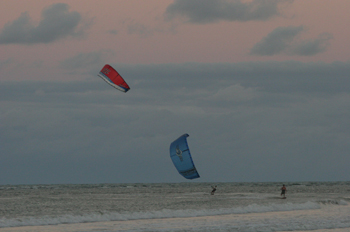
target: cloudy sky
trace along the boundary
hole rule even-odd
[[[169,144],[184,133],[190,134],[188,141],[195,164],[201,177],[193,182],[328,181],[349,181],[350,145],[350,33],[348,28],[350,21],[350,0],[146,0],[79,0],[75,1],[37,0],[22,0],[12,1],[0,0],[0,184],[112,183],[147,182],[189,182],[177,173],[169,157]],[[128,93],[122,93],[107,84],[96,75],[106,62],[116,68],[132,88]]]

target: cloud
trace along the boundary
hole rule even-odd
[[[172,33],[174,29],[174,25],[166,26],[161,22],[157,20],[155,22],[152,26],[144,23],[144,22],[139,23],[134,20],[125,20],[123,24],[125,25],[128,34],[131,35],[138,35],[145,38],[146,37],[151,36],[157,33]]]
[[[239,84],[233,84],[235,85],[231,85],[226,88],[224,88],[220,89],[217,93],[213,94],[210,98],[213,100],[218,101],[234,101],[241,102],[239,101],[245,102],[253,99],[258,96],[256,96],[258,91],[257,90],[250,87],[246,88],[243,87]]]
[[[82,35],[88,26],[88,23],[82,23],[83,21],[81,15],[75,11],[70,12],[68,4],[58,3],[45,8],[42,12],[42,18],[38,25],[34,25],[30,17],[27,12],[22,13],[20,17],[12,22],[7,23],[2,30],[0,34],[0,44],[25,44],[48,43],[67,37],[67,36],[78,37]]]
[[[317,39],[311,40],[302,41],[292,46],[289,51],[291,55],[309,56],[316,55],[316,54],[324,52],[328,48],[330,39],[334,38],[333,37],[330,33],[324,33],[320,35],[316,38]]]
[[[263,55],[273,55],[278,54],[286,50],[290,45],[293,40],[298,34],[304,30],[305,29],[301,26],[297,27],[289,26],[291,27],[279,27],[274,30],[270,33],[253,47],[251,51],[251,54]]]
[[[114,29],[107,31],[107,33],[112,35],[116,35],[120,32],[118,30]]]
[[[99,70],[105,62],[106,58],[114,54],[113,51],[109,50],[102,50],[104,51],[85,53],[80,53],[73,57],[66,58],[66,59],[60,62],[60,67],[61,67],[68,70],[86,70],[95,69]]]
[[[136,34],[140,35],[145,36],[153,35],[154,31],[154,30],[150,28],[143,24],[139,23],[132,23],[128,25],[127,28],[129,34]]]
[[[193,0],[189,1],[185,0],[176,0],[166,8],[165,17],[170,20],[180,16],[187,18],[187,22],[192,23],[204,24],[209,23],[213,23],[224,20],[225,21],[250,21],[254,20],[265,21],[275,16],[280,15],[279,5],[283,3],[288,3],[293,1],[264,0],[254,0],[250,2],[243,2],[240,0]]]
[[[6,67],[12,63],[14,61],[11,59],[8,59],[4,60],[0,60],[0,70],[4,69]]]
[[[324,52],[329,45],[329,41],[332,37],[332,35],[328,33],[320,34],[317,39],[311,40],[297,40],[297,38],[301,33],[305,31],[303,26],[294,27],[296,26],[291,26],[287,27],[279,27],[275,29],[271,32],[264,38],[252,47],[250,54],[256,55],[267,56],[271,56],[279,54],[295,55],[304,56],[310,56],[315,55],[319,53]]]

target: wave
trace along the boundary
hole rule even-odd
[[[0,228],[10,227],[29,226],[52,225],[78,223],[114,221],[121,221],[143,219],[152,219],[175,218],[210,216],[234,214],[267,213],[266,212],[286,211],[319,209],[327,205],[348,205],[348,202],[342,200],[338,201],[333,200],[327,201],[311,202],[312,201],[298,204],[293,203],[260,205],[256,204],[252,204],[247,206],[210,210],[211,209],[195,210],[190,209],[186,210],[171,210],[167,209],[156,211],[128,212],[103,212],[101,211],[89,214],[75,215],[48,216],[36,217],[26,217],[7,219],[9,218],[0,218]]]

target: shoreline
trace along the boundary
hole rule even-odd
[[[350,228],[317,229],[321,225],[315,224],[308,229],[310,230],[278,230],[278,228],[274,228],[276,222],[288,221],[292,218],[296,219],[311,215],[321,221],[325,213],[318,209],[312,210],[301,210],[276,212],[241,214],[236,214],[209,216],[174,218],[150,219],[141,219],[120,221],[93,222],[66,224],[16,227],[0,228],[0,232],[68,232],[109,231],[142,231],[142,227],[147,231],[170,231],[177,230],[181,231],[186,230],[192,230],[197,231],[202,229],[205,231],[206,229],[213,230],[221,229],[227,231],[238,229],[248,225],[252,222],[256,225],[257,221],[261,223],[263,229],[270,228],[274,231],[285,232],[289,231],[302,232],[346,232],[350,231]],[[295,222],[289,226],[297,228],[303,226],[303,221]],[[259,232],[259,227],[255,229]]]

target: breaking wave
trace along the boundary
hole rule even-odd
[[[179,218],[184,217],[193,217],[210,216],[232,214],[238,214],[261,213],[282,211],[305,210],[319,209],[323,207],[332,206],[349,205],[345,200],[323,200],[325,201],[299,203],[299,204],[294,203],[276,204],[272,203],[267,205],[252,204],[247,206],[210,210],[212,209],[198,210],[193,210],[189,209],[185,210],[171,210],[167,209],[155,211],[137,212],[105,212],[101,211],[89,214],[73,215],[65,214],[67,215],[53,216],[31,217],[11,218],[13,219],[3,218],[0,219],[0,227],[36,226],[43,225],[53,225],[75,223],[97,222],[110,221],[119,221],[143,219]]]

